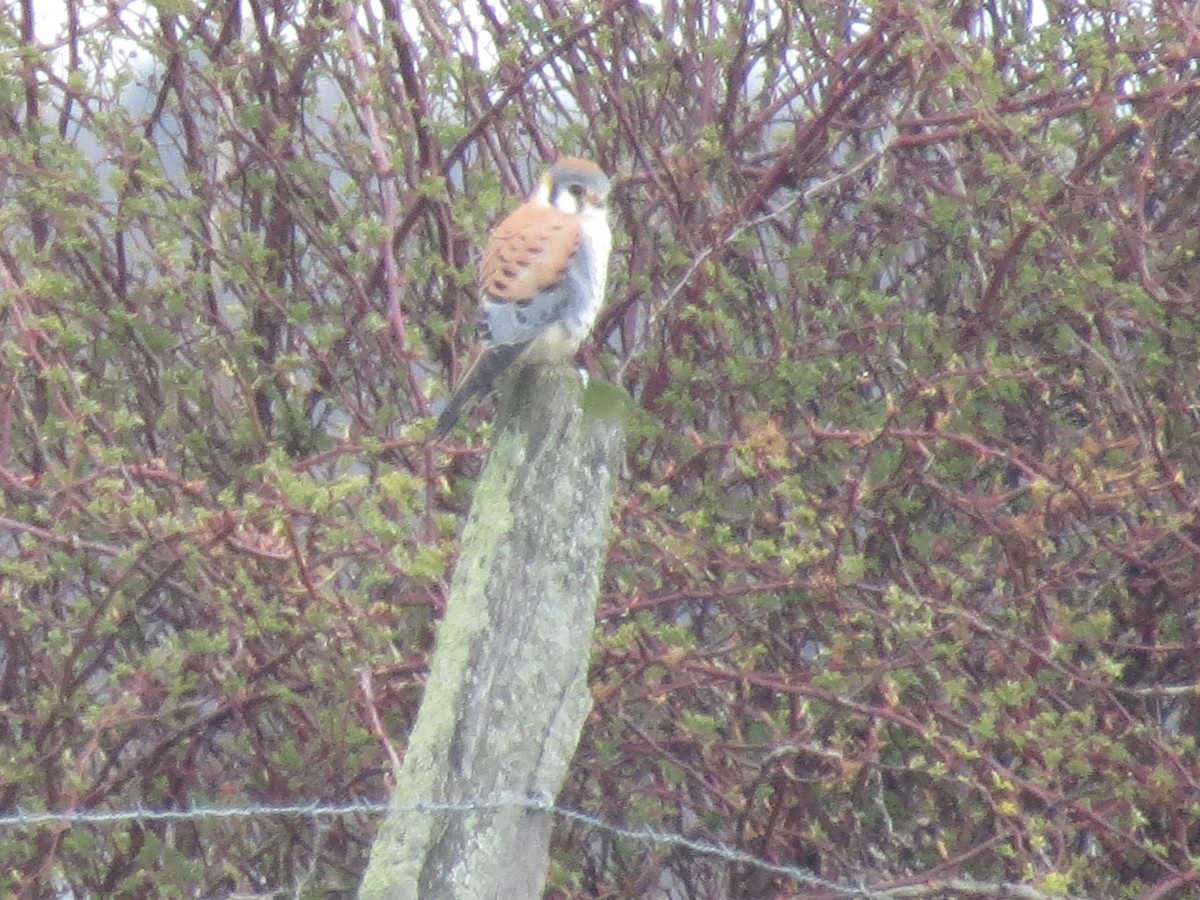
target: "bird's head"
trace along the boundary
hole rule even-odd
[[[544,173],[534,193],[535,200],[571,215],[593,212],[603,213],[610,189],[610,180],[594,162],[575,157],[562,157]]]

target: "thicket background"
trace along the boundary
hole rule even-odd
[[[1200,27],[1194,2],[639,2],[93,3],[21,1],[0,10],[0,811],[386,799],[389,761],[375,715],[402,752],[487,431],[479,414],[439,448],[423,440],[472,339],[473,265],[487,230],[558,151],[590,155],[618,178],[608,307],[582,357],[595,376],[622,383],[637,401],[591,668],[596,705],[562,801],[626,826],[655,825],[878,890],[959,876],[1100,897],[1185,897],[1200,891],[1200,521],[1200,261]],[[8,831],[0,839],[0,894],[24,896],[341,896],[355,888],[378,820],[367,817],[80,826]],[[821,892],[761,872],[562,824],[556,832],[553,897],[821,897]]]

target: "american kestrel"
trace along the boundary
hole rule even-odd
[[[611,186],[608,178],[594,162],[566,156],[547,170],[528,200],[502,221],[491,234],[480,264],[479,279],[481,301],[476,332],[483,351],[465,375],[438,420],[434,438],[441,438],[448,432],[467,403],[490,392],[497,376],[515,361],[538,363],[569,361],[593,326],[603,301],[611,239],[605,204]]]

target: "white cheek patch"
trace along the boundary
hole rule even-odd
[[[562,212],[569,215],[576,215],[579,211],[579,202],[577,197],[568,191],[559,191],[553,199],[553,205]]]

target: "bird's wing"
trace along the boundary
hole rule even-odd
[[[534,203],[526,203],[519,207],[498,225],[489,239],[480,266],[480,286],[483,292],[497,300],[525,304],[559,281],[580,243],[581,235],[578,219],[552,207]]]
[[[540,334],[560,316],[566,301],[577,288],[567,274],[582,239],[577,219],[554,208],[527,202],[504,219],[491,235],[480,264],[481,299],[478,328],[482,352],[476,358],[440,416],[435,437],[445,436],[462,410],[474,399],[490,392],[496,377]]]
[[[581,230],[576,218],[551,207],[527,202],[509,215],[494,231],[487,245],[480,266],[481,309],[480,337],[488,345],[528,342],[559,313],[562,303],[560,287],[581,242]]]

